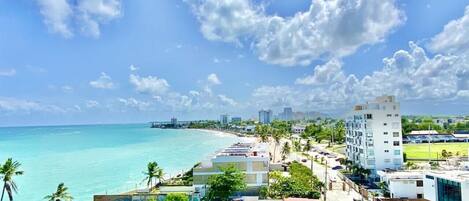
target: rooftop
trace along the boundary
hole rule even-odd
[[[431,171],[427,173],[425,174],[433,176],[447,179],[462,182],[469,182],[469,171],[453,170],[451,171]]]

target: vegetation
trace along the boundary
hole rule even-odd
[[[231,165],[227,167],[221,167],[222,174],[213,175],[209,177],[208,182],[209,189],[207,194],[204,199],[211,201],[213,200],[228,201],[230,196],[237,192],[246,189],[246,184],[244,180],[245,175],[236,168]]]
[[[456,155],[457,152],[461,156],[467,156],[468,153],[469,143],[433,143],[430,147],[430,159],[445,158],[441,155],[444,149],[446,153],[452,152],[452,155]],[[405,144],[403,145],[405,154],[408,159],[429,159],[428,146],[430,146],[426,143],[422,144]]]
[[[291,150],[291,148],[289,142],[285,142],[282,148],[281,155],[282,153],[282,160],[285,161],[286,157],[290,154]]]
[[[181,175],[177,175],[177,177],[174,177],[164,181],[165,182],[161,184],[163,185],[168,186],[181,186],[179,185],[186,186],[191,186],[193,183],[193,169],[201,164],[199,163],[195,164],[190,170]]]
[[[183,193],[170,193],[166,196],[165,201],[189,201],[189,198],[187,194]]]
[[[296,197],[318,199],[320,196],[321,189],[324,187],[323,183],[319,181],[317,177],[312,174],[309,168],[297,162],[290,163],[289,169],[290,177],[282,176],[281,172],[271,172],[270,177],[272,181],[269,187],[261,189],[261,197],[269,197],[275,199],[279,199],[287,197]]]
[[[378,182],[378,186],[381,190],[381,194],[382,193],[384,197],[390,197],[390,192],[388,186],[385,182],[380,182],[379,184]]]
[[[147,170],[142,173],[146,176],[144,180],[145,181],[147,181],[147,186],[151,188],[152,187],[154,186],[154,181],[155,180],[159,181],[155,183],[156,184],[160,183],[162,178],[163,178],[163,170],[158,166],[157,162],[149,162],[147,165]]]
[[[199,122],[191,122],[188,127],[188,128],[197,129],[203,129],[218,128],[219,122],[217,121],[201,121]]]
[[[14,191],[16,193],[18,188],[17,187],[16,183],[14,182],[13,177],[16,176],[23,175],[24,172],[19,170],[19,168],[21,165],[19,162],[15,161],[14,162],[12,158],[8,158],[4,164],[0,166],[0,174],[2,178],[3,184],[3,188],[1,196],[0,201],[3,201],[5,190],[7,193],[10,201],[13,201],[13,195]]]
[[[305,131],[301,136],[303,139],[307,139],[312,138],[317,142],[319,143],[323,141],[324,140],[329,140],[329,143],[333,142],[338,143],[343,143],[345,139],[345,124],[343,120],[339,120],[334,123],[330,122],[326,122],[319,124],[310,124],[306,126]]]
[[[44,199],[48,200],[49,201],[69,201],[73,200],[73,197],[69,194],[68,189],[64,184],[65,183],[60,183],[57,188],[56,192],[55,192],[50,195],[44,197]]]

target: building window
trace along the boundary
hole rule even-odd
[[[385,144],[389,143],[387,142],[389,141],[384,141]]]
[[[372,114],[366,114],[365,117],[366,115],[366,119],[372,119]]]
[[[416,185],[418,187],[423,187],[423,180],[417,180]]]
[[[399,132],[393,132],[393,137],[399,137]]]
[[[398,141],[394,141],[393,144],[395,146],[399,146],[400,144],[400,142]]]
[[[383,123],[384,126],[387,126],[387,123]]]
[[[382,134],[387,135],[388,135],[388,132],[385,132]]]
[[[423,194],[417,194],[417,199],[422,199],[423,198]]]
[[[387,117],[392,117],[392,114],[387,114]]]
[[[400,150],[394,150],[394,155],[400,155]]]
[[[388,150],[384,150],[385,153],[388,153],[390,151]]]
[[[462,201],[461,192],[461,186],[460,182],[457,182],[449,180],[438,178],[437,179],[437,200],[452,201]]]
[[[399,115],[400,114],[395,114],[395,117],[398,117]]]

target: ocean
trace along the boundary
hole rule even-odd
[[[35,201],[43,200],[43,197],[55,191],[58,184],[63,181],[76,201],[91,201],[93,194],[113,194],[128,191],[145,185],[143,172],[148,162],[155,161],[163,168],[166,177],[173,176],[189,169],[197,162],[207,160],[218,150],[238,141],[237,137],[231,135],[219,134],[196,130],[172,130],[152,129],[146,124],[134,124],[130,125],[96,125],[62,126],[19,127],[0,128],[0,163],[4,163],[7,158],[11,157],[21,163],[21,168],[25,173],[21,176],[16,176],[14,179],[18,186],[18,193],[14,195],[16,201]]]

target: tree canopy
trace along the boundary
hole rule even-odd
[[[231,196],[236,192],[244,190],[246,188],[246,184],[244,179],[245,175],[232,165],[225,167],[220,167],[222,174],[218,174],[210,176],[208,180],[208,184],[209,188],[205,199],[210,201],[215,200],[228,201],[230,196]]]

